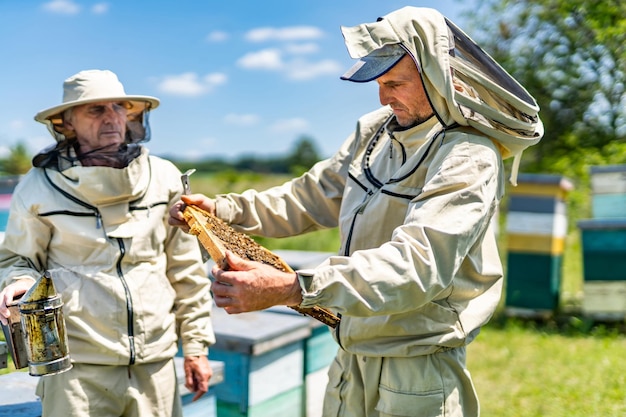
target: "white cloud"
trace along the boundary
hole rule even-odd
[[[241,126],[249,126],[257,124],[260,120],[259,116],[255,114],[236,114],[232,113],[228,114],[224,117],[224,123]]]
[[[213,86],[221,85],[226,83],[227,81],[227,77],[225,74],[221,73],[212,73],[205,75],[203,78],[206,84]]]
[[[248,41],[255,42],[260,42],[272,40],[285,41],[308,39],[317,39],[323,36],[325,33],[318,28],[311,26],[294,26],[292,27],[276,28],[268,27],[258,28],[250,30],[245,36]]]
[[[216,42],[222,42],[228,39],[229,37],[228,33],[221,31],[213,31],[206,36],[206,41],[211,43]]]
[[[310,62],[302,60],[295,61],[292,61],[287,67],[286,74],[290,79],[297,80],[307,80],[319,77],[325,75],[337,75],[341,72],[342,68],[338,62],[331,60],[325,60],[317,62]]]
[[[280,50],[273,48],[275,49],[266,49],[255,52],[249,53],[245,55],[237,61],[238,65],[244,68],[253,69],[261,69],[278,70],[283,68],[282,55]]]
[[[292,43],[285,45],[284,50],[288,53],[296,55],[311,54],[319,51],[320,49],[318,44],[311,42],[307,43],[296,44]]]
[[[343,69],[336,61],[330,60],[307,61],[300,57],[317,53],[321,50],[316,42],[297,42],[303,40],[321,38],[324,34],[320,29],[310,26],[295,26],[282,28],[258,28],[250,31],[245,35],[249,41],[258,42],[270,40],[285,42],[279,46],[247,53],[237,61],[237,65],[245,69],[258,70],[267,70],[279,72],[292,80],[307,80],[326,75],[336,75]]]
[[[274,132],[299,132],[304,130],[309,127],[309,122],[302,118],[293,118],[289,119],[282,119],[275,122],[270,128]]]
[[[197,73],[188,72],[183,74],[166,76],[161,79],[158,85],[159,91],[169,94],[181,96],[198,96],[209,93],[213,90],[215,86],[223,84],[227,81],[226,75],[219,73],[208,74],[201,78]]]
[[[104,2],[102,3],[98,3],[91,7],[91,9],[92,13],[97,14],[104,14],[108,12],[109,8],[109,4]]]
[[[282,51],[274,48],[248,53],[238,60],[237,64],[241,67],[252,70],[268,70],[280,72],[284,74],[290,79],[299,81],[312,79],[326,75],[336,75],[340,73],[343,68],[338,62],[331,60],[311,61],[298,58],[299,59],[284,60]]]
[[[71,0],[53,0],[42,5],[43,9],[52,13],[65,14],[71,15],[79,13],[81,8],[78,4],[75,3]]]

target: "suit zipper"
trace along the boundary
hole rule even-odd
[[[127,327],[130,353],[129,365],[133,365],[136,360],[136,351],[134,333],[134,315],[133,304],[131,294],[122,269],[122,261],[125,255],[126,251],[123,239],[121,238],[117,238],[120,251],[120,256],[116,264],[117,273],[123,286],[125,292],[127,316]]]

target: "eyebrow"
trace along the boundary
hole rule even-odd
[[[380,81],[379,79],[378,83],[384,85],[388,86],[391,85],[403,84],[404,83],[410,82],[412,81],[408,78],[395,78],[385,81]]]

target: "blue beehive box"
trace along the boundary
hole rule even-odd
[[[256,417],[291,416],[296,417],[305,415],[303,374],[304,366],[304,350],[305,340],[312,334],[308,318],[264,311],[229,315],[222,309],[214,308],[212,318],[217,342],[210,350],[210,358],[224,363],[224,382],[216,387],[218,417]]]
[[[330,328],[317,320],[306,316],[312,333],[305,339],[304,348],[304,368],[303,372],[304,380],[304,401],[307,411],[306,416],[308,417],[321,415],[324,396],[326,387],[328,380],[328,369],[337,353],[338,345],[332,335]],[[296,315],[300,315],[300,313],[286,307],[273,307],[267,311],[283,314]]]
[[[304,348],[304,402],[306,406],[306,417],[318,416],[322,414],[322,408],[325,391],[328,380],[328,369],[337,352],[338,345],[332,335],[331,329],[322,323],[310,317],[307,317],[311,330],[311,335],[306,338]],[[294,270],[314,268],[334,254],[327,252],[283,250],[278,250],[274,252],[287,262]],[[286,314],[301,315],[292,309],[285,307],[272,307],[269,311]]]

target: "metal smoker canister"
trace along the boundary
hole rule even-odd
[[[38,376],[55,374],[69,370],[72,366],[70,359],[64,318],[62,311],[63,303],[55,288],[49,271],[46,271],[23,297],[18,304],[21,314],[22,327],[26,335],[27,345],[27,352],[29,367],[29,375]]]

